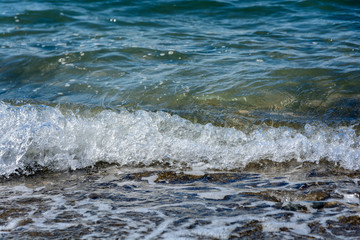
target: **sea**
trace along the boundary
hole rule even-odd
[[[136,0],[0,0],[0,239],[359,239],[360,233],[360,0]]]

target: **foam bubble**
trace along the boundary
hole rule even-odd
[[[199,170],[216,169],[232,169],[241,168],[250,162],[266,159],[279,162],[295,159],[300,162],[307,161],[316,162],[325,158],[336,163],[345,168],[352,170],[360,169],[360,153],[359,138],[352,127],[339,127],[333,128],[325,126],[306,125],[304,129],[298,130],[287,127],[277,128],[262,126],[248,133],[236,129],[216,127],[210,124],[205,125],[195,124],[179,117],[162,112],[155,112],[138,111],[133,113],[126,111],[117,112],[106,110],[89,117],[73,114],[64,114],[57,108],[46,106],[34,106],[30,105],[14,106],[4,103],[0,103],[0,175],[10,175],[18,170],[33,169],[39,167],[55,170],[78,169],[94,165],[100,161],[133,167],[163,164],[173,168],[187,168]]]

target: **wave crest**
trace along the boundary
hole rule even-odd
[[[64,113],[57,108],[46,106],[36,106],[32,105],[14,106],[0,102],[0,174],[7,176],[18,171],[25,172],[29,169],[40,167],[56,171],[70,169],[79,169],[92,166],[99,162],[115,163],[121,166],[129,166],[133,167],[163,164],[175,169],[180,168],[205,169],[219,169],[228,170],[242,168],[249,163],[265,159],[277,162],[282,162],[294,159],[300,162],[308,161],[317,162],[324,158],[350,170],[360,170],[360,154],[359,137],[352,127],[331,127],[323,125],[312,125],[308,124],[302,129],[295,129],[288,127],[279,127],[259,126],[252,130],[247,132],[232,128],[222,128],[208,124],[204,125],[192,123],[182,118],[162,112],[151,112],[143,111],[129,112],[125,110],[120,112],[105,110],[87,117],[80,114],[73,114]]]

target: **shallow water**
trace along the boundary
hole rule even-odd
[[[1,189],[0,236],[6,238],[90,238],[121,237],[129,239],[146,238],[220,239],[237,238],[355,238],[359,236],[360,104],[360,4],[356,1],[321,0],[317,1],[298,0],[242,1],[95,1],[7,1],[0,2],[0,171]]]
[[[4,181],[1,187],[3,195],[0,200],[2,213],[0,230],[3,237],[11,239],[26,238],[85,238],[156,239],[236,239],[240,238],[251,239],[257,237],[269,239],[310,239],[357,239],[360,231],[359,202],[359,189],[360,177],[359,173],[347,173],[339,177],[327,170],[326,175],[319,169],[313,169],[312,175],[304,176],[302,171],[292,171],[292,173],[267,171],[263,173],[181,171],[177,172],[151,169],[146,172],[138,172],[137,170],[103,166],[97,170],[67,173],[46,173],[36,176]]]

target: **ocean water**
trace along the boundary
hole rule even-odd
[[[133,1],[118,0],[40,1],[19,1],[5,0],[0,3],[0,237],[8,239],[30,238],[199,239],[235,239],[239,238],[298,239],[357,239],[360,233],[360,2],[348,0],[309,0],[217,1],[213,0]]]

